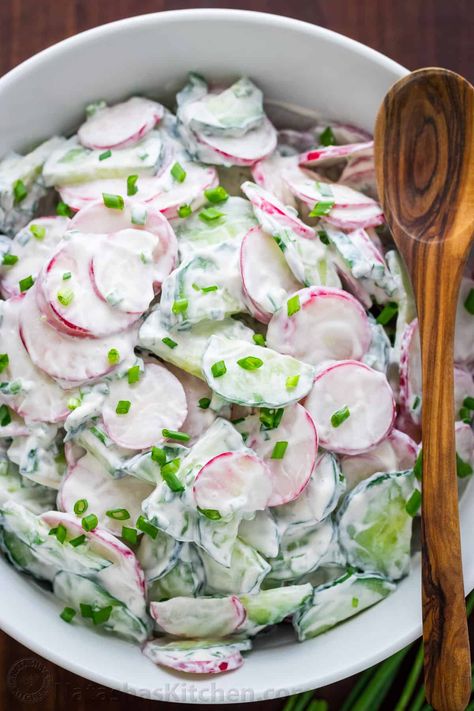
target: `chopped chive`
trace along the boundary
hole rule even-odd
[[[330,126],[329,126],[324,129],[320,135],[319,139],[320,145],[327,147],[335,144],[335,137],[333,132]]]
[[[138,533],[136,529],[130,527],[122,526],[122,530],[121,535],[124,540],[131,544],[136,544],[138,541]]]
[[[464,303],[464,306],[467,311],[472,315],[474,315],[474,288],[473,288],[471,289],[470,289],[469,293]]]
[[[108,159],[112,156],[112,151],[109,149],[99,154],[98,158],[100,162],[101,161]]]
[[[19,281],[19,286],[20,290],[22,293],[28,290],[33,286],[34,282],[34,278],[30,275]]]
[[[119,400],[117,404],[116,409],[116,413],[120,415],[128,414],[129,411],[131,406],[131,402],[127,400]]]
[[[250,371],[258,370],[263,364],[263,360],[257,357],[252,356],[248,356],[241,359],[237,360],[237,364],[243,369]]]
[[[120,359],[120,355],[118,350],[116,348],[112,348],[108,351],[107,358],[109,362],[109,363],[113,365],[118,363]]]
[[[212,509],[203,509],[199,507],[197,507],[199,512],[207,518],[214,521],[220,520],[222,517],[218,510]]]
[[[344,405],[344,407],[334,412],[331,417],[331,425],[335,428],[339,427],[342,423],[350,417],[350,411],[348,407]]]
[[[211,370],[213,377],[217,378],[223,376],[227,371],[226,364],[225,366],[225,361],[221,360],[216,362],[211,366]]]
[[[206,397],[199,399],[198,404],[201,409],[208,409],[210,405],[211,401],[211,399]]]
[[[185,179],[187,174],[186,172],[183,168],[179,163],[180,162],[175,162],[171,169],[170,173],[175,180],[180,183],[184,182]]]
[[[128,196],[132,196],[136,194],[138,192],[138,188],[136,184],[139,176],[137,175],[131,175],[127,177],[127,194]]]
[[[327,232],[324,230],[319,230],[318,233],[319,238],[322,243],[328,246],[330,245],[330,241]]]
[[[166,463],[166,455],[165,451],[161,448],[157,447],[152,447],[151,453],[151,457],[152,461],[156,462],[161,466],[165,465]]]
[[[156,539],[159,529],[155,526],[142,515],[140,515],[136,522],[136,528],[148,535],[153,539]]]
[[[113,606],[109,604],[109,606],[102,608],[98,610],[92,610],[92,616],[93,624],[96,625],[103,624],[108,621],[113,610]]]
[[[110,518],[121,521],[131,518],[130,514],[128,510],[124,508],[117,508],[113,509],[106,510],[106,515]]]
[[[61,613],[60,614],[61,620],[62,618],[65,622],[70,623],[73,619],[77,613],[76,614],[76,610],[70,607],[65,607]]]
[[[264,347],[266,346],[266,342],[265,338],[262,334],[256,333],[257,334],[253,334],[252,338],[255,344]]]
[[[67,531],[66,527],[62,524],[59,524],[55,530],[55,535],[58,541],[63,545],[67,537]]]
[[[309,217],[319,217],[327,215],[331,210],[334,206],[335,202],[334,200],[330,200],[326,201],[322,201],[316,202],[313,208],[309,213]]]
[[[287,301],[287,315],[290,317],[299,311],[301,307],[300,306],[300,299],[298,294],[297,294],[293,296]]]
[[[288,441],[277,441],[274,446],[273,451],[272,449],[271,459],[283,459],[287,449],[288,445]]]
[[[463,407],[464,407],[469,410],[474,410],[474,397],[468,396],[464,398],[463,403]]]
[[[74,213],[72,209],[64,202],[63,201],[59,201],[56,207],[56,214],[59,216],[71,217]]]
[[[65,290],[63,291],[59,291],[57,294],[57,299],[62,305],[66,307],[70,305],[73,300],[74,296],[74,294],[72,290]]]
[[[205,189],[204,194],[206,198],[210,203],[217,204],[224,202],[230,197],[228,193],[222,186],[218,186],[214,188]]]
[[[467,462],[462,459],[457,453],[456,456],[456,460],[457,476],[460,478],[466,478],[473,474],[473,469],[471,465]]]
[[[84,603],[80,603],[80,609],[81,615],[82,617],[87,619],[88,618],[92,619],[93,611],[92,605]]]
[[[46,234],[46,229],[44,226],[36,224],[32,224],[29,229],[32,234],[37,240],[43,240]]]
[[[86,538],[85,534],[82,534],[69,541],[69,542],[73,547],[77,547],[85,543],[86,539]]]
[[[85,531],[89,532],[95,529],[98,525],[98,519],[96,515],[94,514],[89,514],[82,519],[82,526]]]
[[[80,406],[81,402],[78,398],[73,397],[68,399],[67,404],[68,409],[72,411],[76,409]]]
[[[9,364],[9,357],[7,353],[2,353],[4,354],[0,354],[0,373],[4,371],[7,367]]]
[[[415,489],[411,495],[406,503],[405,509],[408,514],[413,517],[416,515],[420,508],[421,504],[421,494],[419,490]]]
[[[106,193],[102,193],[103,201],[105,206],[111,209],[124,210],[124,201],[123,196]]]
[[[352,606],[353,608],[357,608],[359,605],[359,598],[355,597],[353,597],[352,600]]]
[[[14,204],[20,204],[27,196],[28,192],[24,183],[20,178],[13,183]]]
[[[210,223],[215,221],[224,216],[224,214],[214,207],[211,206],[202,210],[199,214],[199,218],[206,223]]]
[[[295,375],[293,376],[288,376],[286,380],[286,388],[289,389],[293,389],[297,387],[300,377],[300,375]]]
[[[182,492],[186,489],[176,474],[179,469],[180,465],[180,459],[178,458],[168,462],[163,466],[161,468],[160,473],[163,479],[171,490],[174,492]]]
[[[470,409],[463,407],[462,407],[459,412],[459,419],[466,423],[470,424],[472,418],[472,414]]]
[[[191,215],[192,214],[192,210],[191,206],[187,204],[182,204],[178,209],[178,216],[181,218],[185,218]]]
[[[186,442],[190,440],[190,435],[186,433],[182,432],[175,431],[167,429],[162,429],[162,436],[168,439],[172,439],[178,441]]]
[[[64,272],[62,276],[62,280],[65,281],[70,280],[72,276],[71,272]]]
[[[139,365],[135,365],[128,369],[127,378],[128,376],[128,383],[131,384],[137,383],[140,379],[141,372],[140,371],[140,367]]]
[[[413,470],[415,477],[418,481],[422,481],[422,449],[420,449],[416,460],[414,465]]]
[[[173,302],[172,307],[172,313],[177,314],[185,313],[188,307],[188,300],[184,298],[177,300]]]
[[[163,339],[162,337],[162,343],[172,349],[173,349],[178,346],[178,343],[168,337],[164,337]]]
[[[77,516],[81,516],[87,511],[88,507],[88,500],[83,498],[76,501],[73,508],[74,512]]]
[[[216,285],[212,285],[205,287],[201,287],[200,289],[202,293],[208,293],[212,292],[217,291],[219,287]]]
[[[386,325],[397,315],[398,311],[398,304],[395,302],[388,302],[377,317],[376,322],[381,325]]]
[[[284,412],[284,408],[280,408],[276,409],[262,407],[260,410],[259,418],[261,425],[261,430],[267,430],[276,429],[279,425],[283,416]]]
[[[9,424],[11,423],[11,416],[10,411],[7,405],[3,404],[1,405],[0,406],[0,425],[1,427],[5,427]]]
[[[416,411],[421,403],[421,400],[419,396],[417,394],[414,399],[412,405],[412,409]]]
[[[13,254],[9,253],[5,253],[3,256],[2,261],[2,265],[7,266],[12,266],[18,262],[19,258],[19,257]]]

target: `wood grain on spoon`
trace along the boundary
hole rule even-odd
[[[388,93],[377,117],[375,139],[376,172],[380,197],[388,223],[411,276],[418,310],[422,357],[422,437],[423,441],[422,572],[423,633],[425,646],[425,683],[427,698],[437,711],[462,711],[467,705],[471,692],[471,668],[462,571],[454,429],[453,353],[456,305],[463,270],[474,235],[474,88],[459,75],[442,69],[422,69],[396,83]]]

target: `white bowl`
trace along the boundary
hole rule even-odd
[[[0,156],[10,149],[22,149],[57,132],[72,131],[81,118],[85,104],[99,97],[114,101],[139,91],[167,98],[183,83],[190,68],[217,79],[247,74],[255,80],[268,98],[290,102],[371,130],[379,104],[390,85],[406,73],[405,69],[377,52],[333,32],[295,20],[267,14],[224,10],[189,10],[148,15],[112,23],[70,38],[36,55],[0,79]],[[379,662],[416,638],[421,630],[419,558],[415,558],[412,574],[400,583],[396,592],[384,601],[316,639],[298,644],[288,629],[259,639],[241,669],[215,677],[185,678],[154,666],[137,648],[116,638],[100,636],[78,625],[66,625],[58,616],[61,606],[51,596],[0,560],[0,626],[11,636],[54,663],[101,684],[146,698],[193,703],[216,703],[252,701],[286,695],[332,683]],[[469,528],[474,512],[474,489],[468,488],[461,505],[466,591],[474,587],[474,545],[467,545]]]

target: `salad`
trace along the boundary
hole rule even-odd
[[[264,110],[262,91],[246,77],[224,88],[193,74],[176,97],[176,112],[139,95],[110,107],[101,100],[87,107],[85,120],[72,138],[54,137],[25,155],[9,154],[0,164],[0,444],[0,547],[10,563],[48,587],[61,602],[64,624],[83,624],[137,643],[151,662],[186,673],[218,673],[238,668],[257,635],[280,623],[292,624],[298,641],[313,638],[388,596],[408,572],[420,505],[421,411],[420,344],[413,299],[404,266],[391,241],[376,194],[372,137],[351,125],[321,120],[303,130],[276,130]],[[457,466],[460,484],[472,475],[474,463],[474,280],[467,269],[459,298],[455,353]]]

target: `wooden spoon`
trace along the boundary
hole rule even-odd
[[[427,698],[436,711],[464,711],[471,693],[471,666],[462,571],[454,429],[453,347],[457,298],[463,270],[474,235],[474,89],[464,78],[444,69],[430,68],[416,71],[396,83],[387,94],[378,114],[375,135],[376,170],[379,193],[388,224],[411,277],[417,306],[421,341],[423,402],[422,409],[423,462],[422,497],[422,583],[423,635],[425,647],[425,683]]]

